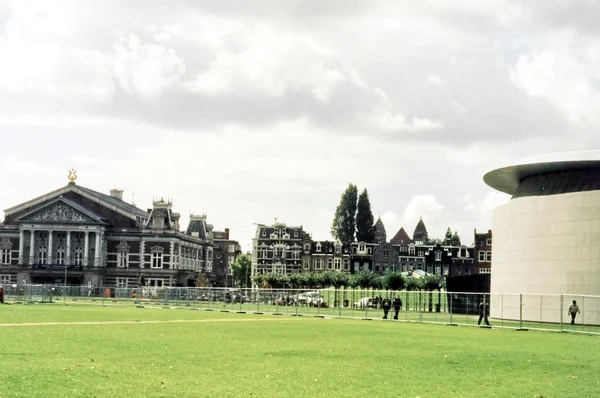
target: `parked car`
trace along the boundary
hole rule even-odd
[[[368,308],[373,308],[375,307],[373,299],[370,297],[365,297],[360,299],[353,304],[353,308],[363,309]]]
[[[321,292],[317,291],[308,292],[299,294],[297,299],[299,305],[305,305],[313,307],[328,307],[325,301],[321,295]]]

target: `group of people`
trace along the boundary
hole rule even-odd
[[[399,296],[396,296],[393,301],[393,302],[387,297],[382,301],[381,306],[384,312],[383,320],[384,319],[388,319],[388,314],[393,305],[394,311],[394,315],[393,319],[398,320],[399,311],[402,309],[402,301]]]
[[[399,312],[402,308],[402,302],[399,296],[394,298],[393,302],[386,296],[381,302],[381,307],[384,312],[383,320],[388,319],[388,314],[392,307],[394,308],[394,320],[398,320],[398,316]],[[486,326],[491,326],[488,319],[489,313],[489,303],[485,301],[481,301],[479,305],[479,316],[478,325],[480,326],[483,320]],[[571,317],[571,325],[575,324],[576,315],[581,312],[577,304],[576,300],[573,300],[571,305],[569,306],[568,313]]]

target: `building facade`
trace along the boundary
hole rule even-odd
[[[474,240],[475,262],[475,273],[480,274],[491,274],[492,258],[492,232],[493,231],[489,230],[485,233],[478,233],[475,229],[474,234]]]
[[[223,231],[213,231],[213,241],[214,245],[213,260],[213,267],[212,272],[208,274],[209,281],[211,281],[213,286],[232,287],[233,283],[230,265],[234,262],[238,255],[242,253],[241,247],[238,241],[230,239],[230,231],[228,227]]]
[[[19,284],[23,283],[46,284],[60,284],[115,287],[161,286],[193,286],[200,271],[211,272],[213,264],[213,244],[211,232],[206,223],[206,218],[192,218],[186,232],[181,232],[179,224],[180,214],[173,212],[171,201],[160,200],[154,201],[152,209],[145,211],[123,200],[123,190],[114,190],[108,195],[75,184],[76,174],[71,173],[68,185],[5,210],[5,220],[0,226],[0,244],[3,256],[0,266],[0,284]]]

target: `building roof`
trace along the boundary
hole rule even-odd
[[[415,228],[413,236],[413,240],[415,240],[415,241],[424,239],[428,237],[428,233],[422,217],[420,217],[420,219]]]
[[[408,244],[412,242],[412,241],[402,226],[399,231],[396,234],[390,241],[390,243],[395,244]]]
[[[513,196],[529,196],[595,190],[600,189],[600,151],[584,151],[580,152],[568,152],[544,156],[545,161],[539,161],[514,165],[493,170],[485,174],[483,179],[486,184],[495,189]]]
[[[6,216],[26,209],[59,196],[68,192],[74,192],[105,205],[106,207],[111,208],[120,213],[132,218],[139,217],[146,219],[149,215],[148,212],[138,208],[134,205],[128,203],[118,198],[110,196],[76,184],[73,182],[63,187],[12,207],[5,210],[5,214]]]

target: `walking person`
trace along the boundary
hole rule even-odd
[[[575,299],[569,307],[568,311],[571,317],[571,325],[573,325],[575,324],[575,320],[577,313],[580,313],[579,307],[578,306]]]
[[[393,320],[398,320],[398,314],[402,307],[402,302],[399,296],[396,296],[393,302],[393,307],[395,312]]]
[[[384,316],[383,319],[387,319],[389,311],[391,308],[391,302],[387,296],[383,299],[382,304],[381,303],[384,312]]]
[[[0,287],[0,303],[3,304],[4,304],[4,291],[3,287]]]
[[[479,315],[478,325],[481,325],[482,320],[484,320],[486,326],[491,326],[488,320],[489,310],[489,305],[486,301],[482,301],[479,306]]]

